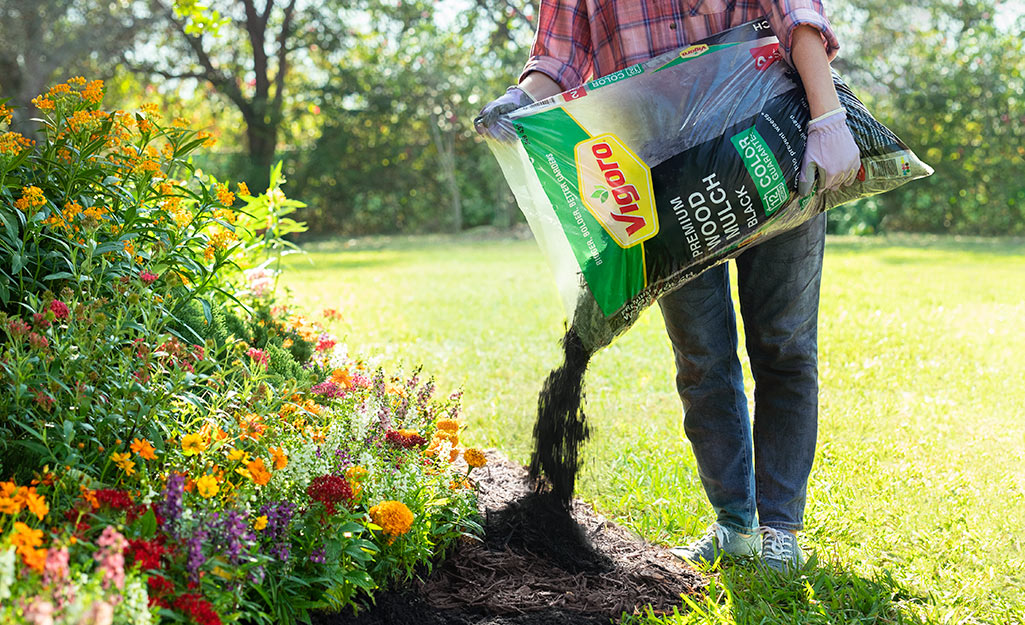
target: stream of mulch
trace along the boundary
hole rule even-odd
[[[404,589],[375,593],[375,604],[359,611],[314,615],[314,625],[592,625],[605,625],[625,614],[641,613],[649,606],[656,613],[670,612],[681,604],[680,595],[698,592],[706,585],[703,576],[683,565],[664,548],[647,542],[596,514],[592,507],[577,500],[571,502],[572,517],[552,494],[531,492],[526,468],[512,463],[493,450],[487,452],[488,466],[472,472],[479,488],[479,506],[485,521],[484,541],[464,538],[431,575]]]

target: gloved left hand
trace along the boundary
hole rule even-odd
[[[842,107],[810,121],[807,127],[807,142],[801,170],[798,181],[798,194],[802,196],[809,194],[812,190],[817,174],[820,181],[819,190],[834,190],[855,180],[861,166],[859,149],[846,123],[846,111]]]
[[[475,130],[480,134],[505,142],[514,142],[517,138],[511,123],[506,115],[514,110],[533,103],[533,98],[517,86],[512,86],[507,89],[505,94],[485,105],[473,122]]]

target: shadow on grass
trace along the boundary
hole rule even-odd
[[[625,625],[684,624],[721,625],[778,624],[832,625],[837,623],[931,625],[931,621],[923,620],[913,606],[930,603],[933,599],[915,595],[903,588],[887,573],[869,579],[831,565],[820,565],[813,557],[799,572],[783,574],[750,563],[726,565],[714,575],[705,593],[697,597],[685,597],[683,608],[674,614],[664,615],[648,614],[625,617],[621,622]]]

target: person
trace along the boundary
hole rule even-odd
[[[684,408],[684,429],[694,453],[702,484],[717,519],[694,543],[670,551],[690,563],[713,563],[723,554],[760,557],[766,566],[779,570],[798,569],[805,560],[795,534],[802,529],[808,479],[814,459],[818,420],[817,321],[826,219],[821,214],[800,226],[746,250],[735,259],[740,307],[755,387],[753,425],[748,413],[727,264],[715,266],[659,301],[675,357],[677,386]],[[830,63],[840,48],[820,0],[541,0],[538,29],[518,85],[484,107],[474,122],[477,132],[503,140],[516,140],[506,115],[513,110],[583,84],[589,78],[609,74],[729,28],[764,16],[779,39],[782,59],[795,68],[805,88],[811,119],[806,128],[807,142],[797,192],[806,195],[817,181],[820,189],[834,189],[855,179],[861,160],[831,78]]]

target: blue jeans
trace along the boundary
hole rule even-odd
[[[749,249],[736,258],[740,307],[755,386],[753,432],[745,395],[734,311],[726,263],[713,267],[682,287],[662,297],[659,301],[675,354],[678,390],[684,406],[684,429],[694,451],[702,484],[720,524],[748,534],[760,525],[786,530],[802,530],[808,478],[813,464],[817,433],[817,321],[826,218],[822,213],[801,226]]]

